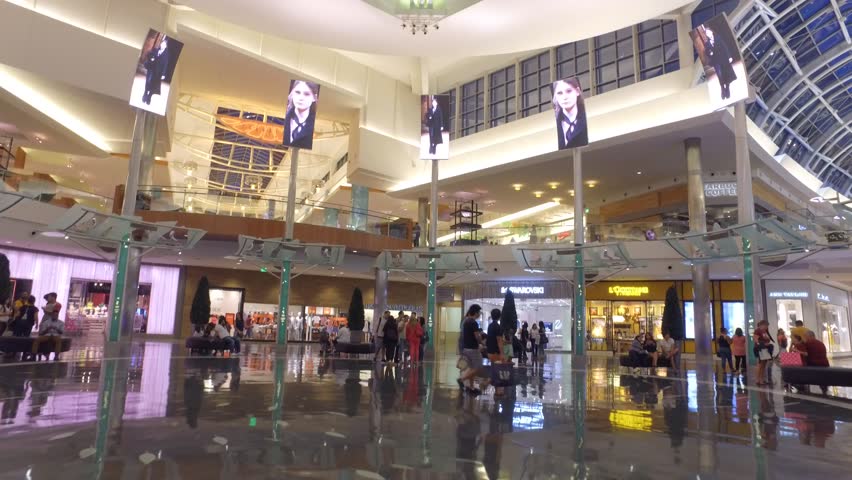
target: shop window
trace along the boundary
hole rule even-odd
[[[684,302],[685,339],[695,339],[695,321],[694,302],[690,301]],[[712,326],[713,312],[713,304],[711,301],[710,306],[710,320]]]
[[[490,126],[493,127],[515,120],[516,116],[516,83],[515,79],[516,67],[513,65],[492,73],[489,75],[489,93],[490,97],[489,106],[489,116]]]
[[[796,299],[776,299],[776,309],[778,321],[777,328],[784,328],[786,332],[790,332],[795,325],[795,321],[804,321],[802,300]]]
[[[456,137],[455,123],[456,117],[456,89],[454,88],[442,93],[442,95],[449,95],[449,118],[448,127],[451,141]]]
[[[482,78],[464,84],[461,88],[461,136],[463,137],[481,131],[485,128],[484,109],[484,79]]]
[[[747,331],[745,325],[744,302],[723,302],[722,305],[723,310],[722,317],[723,327],[728,331],[730,335],[734,334],[737,328],[741,328],[746,335]],[[784,330],[789,332],[789,328]]]
[[[547,51],[524,60],[520,63],[521,67],[521,73],[522,117],[526,117],[546,110],[550,108],[551,98],[551,90],[550,51]]]
[[[589,43],[586,39],[556,47],[556,79],[561,79],[573,77],[578,78],[583,89],[584,95],[589,95],[591,84],[589,74],[590,69],[589,62],[589,54],[588,47]]]
[[[852,351],[852,342],[850,342],[850,337],[848,315],[847,307],[820,302],[817,302],[817,319],[822,341],[826,346],[827,352],[848,352]]]
[[[639,66],[640,70],[640,80],[644,80],[675,71],[679,68],[679,55],[676,21],[649,20],[638,25]]]
[[[635,73],[633,39],[633,27],[628,27],[620,30],[599,36],[594,39],[596,68],[595,67],[596,93],[601,93],[631,84],[635,82]]]

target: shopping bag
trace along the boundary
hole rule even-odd
[[[780,362],[782,366],[803,366],[802,356],[797,352],[780,352]]]
[[[496,387],[505,387],[514,385],[514,364],[510,362],[503,363],[501,362],[496,362],[491,364],[491,384]]]

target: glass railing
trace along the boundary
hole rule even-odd
[[[5,188],[31,198],[36,201],[47,203],[66,208],[75,204],[79,204],[101,212],[108,212],[112,210],[113,199],[87,191],[75,185],[71,185],[56,182],[41,176],[20,174],[9,170],[5,170],[2,177]]]
[[[284,221],[286,215],[287,197],[261,193],[211,191],[205,188],[183,188],[171,186],[144,185],[139,187],[137,206],[138,210],[168,211]],[[317,202],[304,199],[297,201],[295,209],[296,222],[306,224],[360,231],[372,234],[403,239],[409,238],[409,230],[413,224],[411,220],[368,210],[353,209],[351,205],[337,204],[329,202]]]

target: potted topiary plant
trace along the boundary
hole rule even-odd
[[[202,276],[198,284],[192,303],[190,313],[190,322],[197,328],[201,328],[210,321],[211,303],[210,301],[209,282],[206,276]]]
[[[509,331],[515,332],[518,328],[518,318],[513,293],[508,288],[504,298],[504,303],[502,309],[500,323],[504,332]]]
[[[365,324],[365,318],[363,297],[360,288],[356,287],[353,292],[349,307],[347,318],[348,326],[350,330],[350,343],[361,343],[363,340],[363,331]]]

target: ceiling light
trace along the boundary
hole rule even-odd
[[[541,198],[543,194],[543,192],[541,191],[534,191],[533,194],[534,194],[536,198]]]
[[[555,197],[551,200],[556,203],[561,203],[562,199],[559,197]]]
[[[595,188],[597,185],[597,181],[593,180],[589,180],[591,181],[587,181],[586,184],[589,188]]]
[[[358,251],[357,250],[353,250],[353,253],[358,253]]]
[[[569,191],[569,193],[572,197],[575,196],[575,192],[573,189]]]
[[[555,190],[558,188],[559,184],[559,182],[551,182],[547,184],[549,185],[551,189]]]
[[[178,251],[177,255],[178,253],[178,255],[182,255],[182,251]]]
[[[513,184],[512,186],[515,191],[519,191],[522,189],[523,185],[524,184]]]
[[[636,174],[638,175],[642,175],[642,171],[637,171]]]

